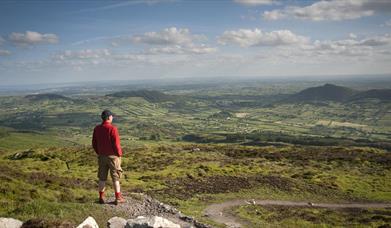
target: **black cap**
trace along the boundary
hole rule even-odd
[[[101,118],[104,120],[106,120],[112,115],[114,114],[109,110],[104,110],[101,115]]]

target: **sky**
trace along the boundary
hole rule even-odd
[[[90,0],[52,0],[1,0],[0,5],[0,86],[32,84],[119,80],[189,79],[216,78],[273,78],[305,77],[313,79],[342,75],[364,75],[391,74],[391,0],[331,0],[327,1],[299,0],[139,0],[126,1]]]

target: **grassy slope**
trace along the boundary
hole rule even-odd
[[[389,161],[389,155],[385,152],[377,149],[363,148],[345,148],[267,147],[261,148],[226,145],[204,145],[173,143],[158,144],[151,143],[124,149],[123,167],[126,172],[122,184],[124,192],[144,191],[165,202],[175,205],[181,210],[206,222],[212,222],[202,217],[202,211],[207,204],[237,198],[252,198],[306,200],[318,202],[371,201],[391,201],[390,184],[383,185],[391,176],[390,169],[384,161]],[[46,147],[29,150],[10,150],[2,152],[0,161],[2,186],[0,190],[0,216],[19,218],[23,220],[39,217],[68,220],[76,224],[81,222],[88,214],[100,219],[101,224],[114,215],[104,211],[96,202],[96,172],[95,155],[89,147]],[[296,155],[293,151],[299,151],[303,154],[311,153],[312,159],[293,159]],[[332,155],[327,161],[323,160],[324,153]],[[192,148],[200,148],[200,151],[192,152]],[[352,156],[341,156],[349,153]]]

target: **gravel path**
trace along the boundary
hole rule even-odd
[[[289,201],[267,200],[232,200],[217,204],[213,204],[207,207],[204,211],[205,216],[214,221],[218,223],[224,224],[230,228],[234,228],[243,227],[234,216],[223,212],[225,210],[232,207],[251,204],[256,205],[268,205],[289,206],[304,207],[306,206],[322,208],[391,208],[391,203],[349,203],[345,204],[325,203],[317,203],[305,202]]]
[[[106,210],[110,210],[116,212],[121,212],[126,214],[126,219],[136,218],[139,216],[158,216],[163,217],[179,225],[183,228],[210,228],[210,226],[201,223],[189,216],[185,215],[179,211],[175,208],[166,204],[162,203],[155,199],[149,196],[142,193],[133,193],[128,195],[124,195],[126,202],[122,204],[116,205],[114,203],[114,197],[109,198],[106,200],[107,202],[104,206]]]

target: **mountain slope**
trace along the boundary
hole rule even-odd
[[[287,99],[287,101],[294,102],[317,101],[336,101],[341,102],[345,101],[357,93],[355,90],[346,87],[338,86],[331,84],[325,84],[325,85],[317,87],[313,87],[305,89],[298,93],[294,94]]]
[[[361,92],[351,97],[349,100],[358,100],[372,98],[387,101],[391,101],[391,89],[372,89],[374,90],[370,90],[362,92]]]

